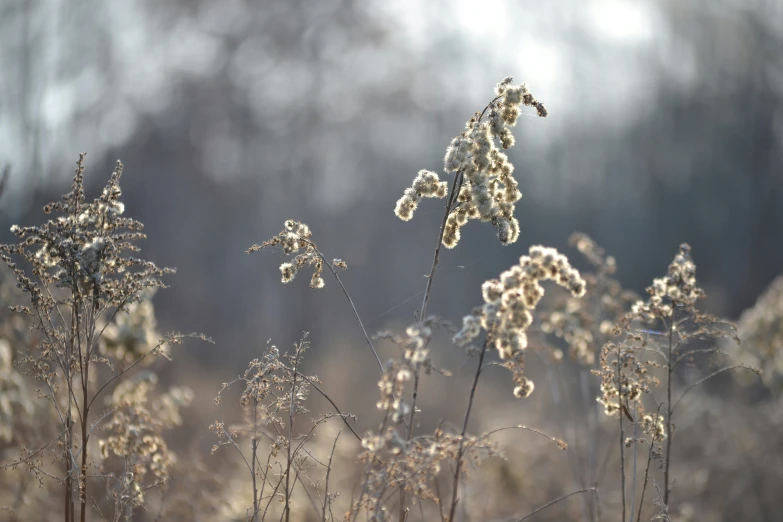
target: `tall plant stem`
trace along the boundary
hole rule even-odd
[[[632,472],[630,508],[629,510],[630,514],[630,518],[629,522],[633,522],[633,515],[635,506],[637,483],[637,466],[638,444],[635,443],[633,447]],[[638,424],[634,422],[633,427],[633,440],[637,442]],[[635,419],[638,419],[638,409],[635,404],[633,415]]]
[[[538,508],[524,517],[515,522],[523,522],[536,514],[541,511],[555,504],[572,496],[583,493],[588,492],[593,492],[597,498],[598,494],[598,490],[597,487],[587,488],[576,491],[560,497]],[[598,502],[596,499],[596,503]]]
[[[259,499],[257,481],[257,472],[256,468],[257,462],[257,450],[259,445],[258,434],[258,398],[254,395],[253,402],[253,436],[251,442],[251,469],[253,489],[253,509],[254,507],[252,522],[258,522],[259,504]]]
[[[297,381],[299,360],[303,342],[302,340],[296,348],[293,364],[293,377],[290,390],[288,429],[287,462],[285,477],[285,505],[284,509],[285,521],[289,522],[290,518],[290,503],[291,491],[290,476],[292,461],[291,447],[293,443],[293,429],[295,410],[296,407],[295,396]]]
[[[672,312],[670,320],[668,336],[667,365],[667,424],[666,433],[667,437],[666,450],[664,480],[664,502],[667,507],[669,506],[671,450],[673,436],[672,429],[672,416],[673,410],[672,399],[672,395],[673,353],[673,347],[675,310],[675,305],[672,303]]]
[[[620,445],[621,475],[622,510],[622,521],[625,522],[626,518],[626,488],[624,444],[624,434],[623,411],[619,411],[618,414],[619,419],[620,435],[619,439]],[[617,388],[619,392],[622,388],[621,367],[622,369],[621,347],[618,347],[617,356]],[[622,394],[620,393],[618,397],[620,407],[622,410]]]
[[[89,399],[88,395],[90,355],[85,346],[85,352],[82,354],[82,341],[80,331],[79,303],[77,302],[75,306],[76,321],[77,327],[77,336],[79,344],[79,361],[81,368],[81,377],[80,382],[82,389],[82,400],[83,408],[80,425],[81,431],[81,463],[79,483],[80,513],[80,522],[86,522],[87,502],[87,473],[88,451],[88,440],[89,436],[88,429]],[[86,318],[85,327],[89,329],[89,322]],[[85,335],[84,342],[88,341],[90,336]],[[84,315],[88,315],[86,311]]]
[[[383,364],[368,334],[354,303],[347,290],[333,266],[328,261],[322,252],[319,251],[313,243],[308,241],[323,262],[329,269],[342,290],[344,295],[351,306],[355,316],[363,333],[367,343],[374,355],[382,373],[385,370]]]
[[[639,505],[637,520],[637,522],[641,522],[641,518],[647,484],[648,484],[649,471],[652,458],[655,440],[651,435],[650,448],[648,454],[647,464],[645,468],[643,487],[642,488]]]
[[[461,180],[462,172],[460,171],[455,176],[451,189],[449,197],[447,201],[438,239],[435,249],[432,266],[428,277],[427,284],[419,316],[421,321],[425,316],[428,305],[435,273],[439,260],[440,253],[447,220],[456,199],[457,195],[459,181]]]
[[[479,360],[471,389],[462,428],[456,462],[450,509],[448,522],[453,522],[458,501],[458,490],[460,479],[461,469],[465,448],[464,441],[474,400],[475,394],[482,369],[484,358],[489,341],[487,337],[484,342],[479,356]]]
[[[462,172],[458,172],[455,176],[447,202],[444,213],[437,242],[434,253],[432,266],[428,277],[427,284],[419,316],[420,321],[424,319],[428,305],[435,273],[439,260],[440,253],[447,220],[458,194]],[[418,396],[418,388],[420,377],[420,366],[417,364],[414,374],[412,401],[407,427],[406,440],[410,440],[414,424],[413,422],[416,410],[416,404]],[[406,516],[406,493],[401,489],[400,497],[399,518],[399,522],[405,522]]]

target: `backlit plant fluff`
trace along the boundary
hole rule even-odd
[[[639,300],[636,294],[628,290],[623,289],[619,281],[614,278],[617,268],[615,258],[608,255],[594,240],[582,233],[573,233],[569,241],[590,264],[592,268],[579,272],[586,283],[586,292],[584,298],[576,298],[567,294],[559,295],[539,312],[540,326],[544,344],[548,346],[555,361],[563,361],[562,343],[555,343],[555,339],[562,339],[567,346],[570,357],[586,367],[592,367],[600,355],[601,347],[612,333],[615,324],[622,319],[629,305]]]
[[[552,248],[540,246],[532,246],[528,255],[521,256],[519,265],[515,265],[501,274],[499,279],[488,280],[482,286],[484,305],[463,318],[463,328],[454,336],[453,341],[457,346],[465,346],[478,336],[483,328],[486,333],[485,343],[492,343],[498,351],[500,358],[506,362],[504,366],[513,372],[515,385],[514,396],[527,397],[533,392],[533,383],[524,376],[523,352],[527,346],[527,329],[532,323],[532,311],[544,295],[544,290],[539,282],[550,279],[567,289],[576,297],[584,296],[586,285],[578,271],[571,267],[567,258]]]
[[[743,313],[740,318],[738,335],[742,340],[745,347],[741,355],[749,364],[763,368],[763,381],[772,392],[778,395],[783,391],[783,276],[778,276],[769,286],[759,298],[754,306]]]
[[[290,262],[285,262],[280,265],[282,283],[288,283],[292,281],[299,269],[306,265],[315,267],[311,278],[310,287],[316,289],[324,288],[325,283],[322,277],[324,258],[314,243],[310,239],[313,234],[306,224],[293,220],[287,220],[284,224],[284,229],[276,236],[259,245],[253,245],[247,250],[248,254],[256,252],[264,248],[274,246],[281,246],[285,254],[290,255],[296,254]],[[339,259],[334,259],[332,263],[332,269],[337,268],[347,269],[347,264]],[[305,251],[300,253],[300,249]]]
[[[514,216],[515,204],[522,196],[517,182],[512,175],[514,168],[506,156],[495,144],[495,140],[499,141],[502,148],[507,149],[514,145],[514,138],[510,130],[516,123],[522,105],[534,107],[540,117],[547,117],[547,112],[543,105],[535,99],[524,84],[516,86],[511,85],[512,78],[507,77],[495,87],[496,96],[481,113],[477,113],[467,122],[465,131],[453,139],[446,152],[443,170],[456,175],[450,194],[447,190],[447,183],[440,180],[437,173],[422,169],[395,205],[395,214],[404,221],[409,221],[422,198],[448,198],[450,210],[443,231],[442,244],[448,248],[455,248],[460,238],[460,230],[469,220],[476,219],[493,224],[497,229],[498,237],[503,245],[515,243],[519,235],[519,222]]]
[[[194,334],[170,333],[157,343],[145,336],[136,339],[134,353],[118,349],[101,351],[101,344],[111,322],[123,326],[120,318],[156,288],[166,288],[160,278],[175,271],[133,256],[140,251],[137,242],[146,238],[141,222],[124,216],[120,185],[123,167],[120,161],[99,197],[89,202],[84,193],[84,154],[80,154],[71,190],[60,201],[48,204],[43,211],[48,214],[60,214],[39,226],[22,227],[15,225],[10,229],[18,238],[18,243],[0,245],[0,258],[13,272],[19,288],[27,295],[29,304],[11,307],[30,321],[30,329],[38,334],[38,342],[19,358],[19,362],[40,385],[38,396],[46,400],[56,413],[57,436],[52,455],[60,470],[33,456],[41,454],[48,445],[33,451],[25,449],[17,463],[28,462],[28,470],[38,478],[48,477],[63,488],[66,520],[86,520],[88,506],[93,505],[92,489],[97,479],[105,480],[109,496],[114,499],[114,521],[130,515],[142,490],[158,486],[165,478],[164,461],[169,462],[170,454],[164,451],[153,451],[126,438],[112,439],[112,428],[130,430],[129,414],[120,403],[109,402],[110,411],[96,415],[97,400],[104,391],[116,390],[132,376],[131,371],[142,361],[164,355],[163,346],[181,343],[184,337],[205,337]],[[99,437],[96,429],[110,430],[103,447],[126,461],[130,467],[157,466],[158,477],[143,483],[141,473],[126,474],[120,479],[93,459],[91,439]],[[140,433],[157,435],[159,426],[137,411],[133,419]]]

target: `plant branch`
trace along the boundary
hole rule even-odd
[[[478,382],[481,372],[483,361],[489,342],[489,337],[487,336],[482,346],[476,371],[470,393],[462,428],[456,462],[453,487],[448,522],[453,522],[458,501],[458,489],[465,447],[464,442],[465,437],[473,404]]]
[[[326,475],[325,480],[324,497],[322,515],[322,522],[326,522],[327,520],[326,511],[329,504],[329,498],[328,494],[329,484],[329,480],[332,467],[332,462],[337,443],[341,432],[340,430],[335,438],[328,462]]]
[[[592,491],[597,493],[597,488],[593,487],[583,489],[570,493],[552,501],[538,508],[524,517],[515,522],[523,522],[536,514],[541,511],[557,503],[570,497],[575,495]]]
[[[384,366],[367,332],[354,303],[347,290],[333,266],[325,257],[321,251],[317,249],[316,245],[309,240],[305,240],[319,256],[332,273],[335,279],[341,288],[345,297],[350,304],[356,318],[363,333],[367,343],[374,355],[382,373],[384,370]]]

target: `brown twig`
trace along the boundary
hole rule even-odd
[[[328,498],[329,480],[332,467],[332,462],[337,443],[341,432],[340,430],[335,438],[328,462],[326,475],[325,480],[324,498],[323,505],[322,518],[322,522],[326,522],[327,520],[326,513],[329,502]]]
[[[464,439],[466,434],[471,412],[484,358],[489,341],[488,335],[482,346],[476,371],[470,393],[462,428],[458,450],[454,475],[454,480],[448,522],[453,522],[458,501],[458,489],[460,478],[462,463],[462,459],[464,455]]]
[[[572,496],[583,493],[591,491],[597,493],[597,488],[593,487],[583,489],[570,493],[552,501],[538,508],[522,518],[517,520],[516,522],[523,522],[536,514],[541,511],[555,504]]]

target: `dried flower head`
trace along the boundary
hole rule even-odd
[[[540,282],[550,279],[570,291],[574,297],[582,297],[585,291],[585,283],[578,271],[572,268],[567,258],[554,249],[541,246],[532,246],[528,255],[522,256],[519,263],[501,274],[499,278],[486,281],[482,286],[484,305],[471,314],[463,318],[463,327],[452,339],[457,346],[466,346],[476,338],[483,329],[486,333],[486,342],[492,342],[505,366],[513,372],[516,386],[514,393],[516,397],[528,397],[533,390],[533,382],[524,376],[524,365],[523,352],[527,346],[527,330],[533,320],[532,312],[545,294]]]
[[[54,478],[63,486],[68,510],[74,514],[78,500],[81,519],[85,519],[93,476],[108,480],[115,507],[114,520],[126,519],[142,501],[144,489],[164,482],[170,457],[159,431],[170,421],[175,423],[177,402],[187,403],[187,393],[176,392],[155,411],[157,402],[147,403],[150,379],[145,372],[135,374],[136,365],[163,353],[165,345],[179,344],[184,337],[205,337],[172,333],[157,343],[149,339],[155,325],[153,310],[145,300],[153,290],[164,287],[161,277],[174,271],[139,258],[137,242],[145,238],[142,223],[125,216],[120,185],[123,167],[120,161],[99,196],[92,201],[86,200],[84,187],[84,153],[78,159],[71,190],[59,201],[44,206],[44,213],[55,215],[41,226],[10,228],[19,240],[14,244],[0,246],[0,258],[10,268],[28,303],[11,308],[30,322],[30,330],[36,334],[35,341],[28,344],[18,361],[40,385],[38,397],[47,399],[56,434],[51,455],[62,463],[64,476]],[[103,454],[120,458],[123,470],[111,469],[94,476],[90,437],[101,430],[110,433],[103,441]],[[114,388],[110,410],[95,418],[96,398]],[[53,475],[32,458],[29,466],[31,473]],[[144,485],[144,476],[152,472],[155,482]]]
[[[388,363],[378,383],[380,398],[376,405],[395,425],[404,421],[410,412],[410,406],[403,399],[405,388],[421,367],[427,374],[433,369],[429,355],[428,345],[432,337],[434,327],[439,326],[438,320],[432,315],[421,322],[407,327],[404,336],[396,336],[389,332],[379,332],[376,337],[388,340],[397,345],[401,349],[402,355],[400,361]]]
[[[463,436],[442,426],[438,427],[433,434],[423,434],[412,438],[406,432],[406,425],[412,421],[411,406],[403,400],[406,390],[418,376],[422,367],[427,374],[433,369],[427,348],[432,336],[433,328],[443,326],[435,317],[431,316],[421,322],[408,327],[404,336],[396,336],[386,332],[379,333],[378,337],[390,340],[401,348],[401,357],[399,361],[389,362],[378,384],[380,396],[377,406],[384,414],[383,421],[377,431],[368,431],[362,440],[362,452],[358,459],[367,464],[363,488],[358,501],[352,505],[352,513],[365,510],[370,520],[385,521],[392,519],[384,500],[391,486],[420,500],[437,500],[436,492],[438,475],[452,462],[458,462],[462,470],[462,462],[467,458],[478,465],[483,455],[495,454],[495,446],[484,437]]]
[[[145,289],[165,287],[159,278],[174,271],[157,267],[152,263],[126,254],[139,251],[135,243],[147,237],[141,232],[143,225],[134,219],[122,217],[125,205],[119,200],[122,193],[119,184],[123,170],[122,163],[118,163],[101,195],[92,202],[87,202],[84,193],[84,155],[80,155],[71,192],[63,196],[63,201],[51,203],[43,207],[46,214],[59,213],[63,214],[41,226],[27,227],[12,226],[11,231],[20,238],[16,245],[0,245],[0,258],[14,271],[20,286],[30,297],[33,308],[42,307],[52,310],[56,302],[47,290],[49,286],[68,289],[73,302],[88,296],[95,311],[103,311],[110,307],[123,307],[139,299]],[[32,268],[29,275],[14,262],[13,257],[23,258]],[[29,308],[22,307],[18,311],[29,312]]]
[[[636,301],[621,322],[620,328],[631,334],[650,332],[644,329],[650,326],[660,329],[659,336],[671,340],[673,360],[667,361],[673,366],[680,362],[691,362],[696,354],[720,353],[713,341],[722,338],[729,338],[739,344],[735,325],[711,315],[700,312],[697,308],[697,301],[706,297],[704,292],[696,283],[696,267],[691,258],[690,247],[686,244],[682,244],[677,255],[669,266],[667,275],[661,278],[657,278],[647,290],[649,297],[647,301]]]
[[[157,343],[161,336],[157,329],[157,321],[152,300],[156,290],[152,289],[143,293],[139,301],[129,304],[115,316],[113,321],[104,325],[104,331],[100,344],[101,353],[119,361],[133,362],[142,356],[153,346]],[[168,345],[163,345],[156,353],[168,357]],[[149,357],[144,360],[148,364],[155,360]]]
[[[312,266],[314,270],[311,276],[310,287],[314,289],[324,288],[325,283],[322,276],[325,259],[311,239],[312,233],[308,225],[292,220],[287,220],[284,224],[284,229],[276,236],[259,245],[253,245],[245,252],[249,254],[268,247],[280,246],[285,254],[292,257],[290,262],[285,262],[280,265],[282,283],[288,283],[292,281],[299,270],[305,266]],[[342,259],[334,259],[331,266],[332,271],[336,268],[347,269],[347,265]]]
[[[396,204],[395,214],[404,221],[409,221],[422,198],[448,198],[449,212],[444,225],[442,243],[448,248],[454,248],[460,239],[460,230],[469,220],[478,219],[496,226],[499,239],[504,246],[516,242],[519,235],[519,222],[514,216],[515,204],[522,196],[517,182],[512,175],[514,168],[504,153],[495,145],[498,141],[504,150],[514,146],[514,139],[510,129],[516,122],[522,105],[534,107],[540,117],[545,117],[547,113],[543,105],[532,96],[524,84],[516,86],[511,85],[512,78],[506,78],[496,86],[496,96],[481,113],[477,113],[466,124],[465,130],[451,141],[444,159],[444,170],[456,176],[451,194],[448,194],[447,183],[440,180],[437,174],[431,171],[421,170]]]
[[[638,299],[634,293],[623,289],[619,282],[612,277],[617,268],[614,258],[605,254],[604,250],[586,234],[576,233],[570,237],[570,242],[588,261],[592,269],[580,272],[586,283],[586,291],[583,299],[560,293],[542,305],[540,316],[540,329],[546,341],[548,336],[564,340],[567,346],[569,356],[585,366],[592,367],[600,353],[600,348],[613,334],[615,324],[621,321],[630,305]],[[551,347],[555,360],[562,360],[562,352],[553,342]]]
[[[395,214],[404,221],[408,221],[413,217],[413,213],[417,207],[421,198],[445,198],[448,190],[448,186],[446,182],[440,181],[437,173],[425,170],[420,170],[413,182],[412,186],[405,190],[403,197],[398,200],[395,209]]]
[[[651,441],[654,443],[659,443],[666,438],[666,431],[664,417],[657,413],[650,413],[642,416],[642,431],[651,437]]]
[[[105,468],[110,468],[109,458],[118,457],[124,465],[132,468],[134,479],[139,485],[144,485],[147,474],[152,474],[154,480],[167,479],[169,467],[175,457],[168,447],[162,436],[163,431],[181,425],[182,419],[180,411],[191,403],[194,394],[190,389],[174,387],[167,392],[152,398],[151,395],[157,384],[157,375],[148,371],[141,371],[133,378],[120,384],[106,401],[107,406],[115,412],[101,431],[107,435],[98,441]]]
[[[644,359],[643,355],[647,345],[646,340],[639,336],[630,336],[622,343],[607,342],[602,348],[600,362],[600,369],[593,372],[601,378],[601,395],[596,399],[604,408],[606,415],[613,416],[624,414],[628,415],[632,412],[643,413],[645,409],[644,404],[644,395],[650,393],[652,387],[657,385],[658,381],[650,372],[651,368],[660,366]]]
[[[264,495],[266,505],[276,498],[284,505],[280,519],[296,505],[290,503],[295,482],[300,481],[314,487],[314,481],[309,478],[314,464],[331,467],[331,458],[328,465],[318,461],[310,443],[317,427],[332,417],[340,417],[347,422],[349,415],[341,413],[323,416],[308,423],[310,427],[303,432],[296,432],[301,422],[296,420],[310,413],[306,406],[311,389],[320,390],[318,377],[302,374],[300,368],[309,345],[306,332],[291,353],[282,353],[269,341],[261,358],[251,361],[244,373],[231,382],[223,384],[214,402],[219,403],[224,392],[238,382],[243,388],[239,402],[245,418],[241,424],[227,427],[223,421],[216,421],[209,428],[217,435],[217,442],[212,449],[213,455],[224,447],[239,452],[249,474],[249,479],[238,487],[249,488],[248,495],[239,495],[231,500],[237,504],[233,512],[258,513],[263,491],[273,491],[270,496]]]
[[[690,246],[683,243],[673,261],[669,266],[667,275],[654,280],[652,285],[646,289],[650,297],[647,302],[639,301],[632,307],[632,313],[641,319],[652,320],[670,317],[675,306],[680,306],[690,310],[695,309],[696,301],[702,299],[705,295],[702,289],[696,286],[696,267],[690,256]]]

